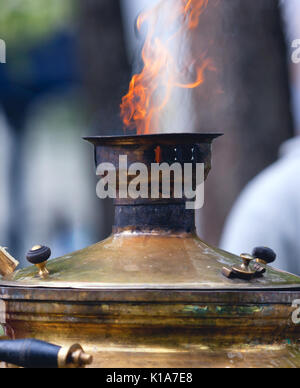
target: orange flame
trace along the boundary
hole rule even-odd
[[[125,130],[136,129],[137,134],[148,134],[157,130],[160,114],[169,102],[174,88],[194,89],[204,83],[204,72],[208,69],[212,69],[210,60],[201,58],[193,60],[187,55],[184,62],[180,57],[180,61],[175,59],[171,49],[176,41],[184,38],[186,34],[197,27],[202,13],[208,4],[208,0],[172,0],[172,4],[168,3],[168,18],[161,21],[161,6],[166,5],[166,0],[162,0],[155,8],[141,14],[136,22],[139,32],[146,21],[148,30],[144,46],[142,51],[143,69],[140,74],[135,74],[130,82],[128,94],[123,97],[121,107],[121,116],[123,120]],[[159,20],[164,29],[164,35],[158,33]],[[193,75],[194,80],[190,81]]]

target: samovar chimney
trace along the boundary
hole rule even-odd
[[[96,167],[103,163],[111,163],[116,169],[118,178],[120,174],[119,156],[126,157],[128,164],[141,163],[147,167],[148,173],[148,189],[149,197],[134,199],[128,198],[121,198],[117,189],[117,197],[114,201],[115,212],[114,233],[119,233],[126,231],[141,233],[195,233],[195,211],[186,209],[186,199],[184,195],[184,189],[182,198],[175,198],[174,191],[174,176],[171,180],[170,194],[169,198],[163,198],[161,194],[159,198],[151,198],[151,191],[152,181],[151,166],[155,163],[165,163],[169,166],[179,164],[183,170],[185,164],[191,164],[193,168],[193,182],[195,182],[196,164],[204,164],[204,178],[206,179],[211,168],[212,142],[221,134],[166,134],[164,135],[149,135],[114,137],[90,137],[84,139],[95,145],[95,159]],[[160,175],[159,185],[161,190],[162,183]]]

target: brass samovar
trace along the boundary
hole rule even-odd
[[[77,252],[49,261],[50,251],[47,247],[36,246],[26,255],[33,266],[6,274],[0,282],[0,322],[8,338],[15,339],[32,338],[64,346],[79,342],[94,359],[94,367],[266,367],[300,367],[300,327],[297,310],[300,299],[300,278],[271,268],[268,264],[274,261],[276,255],[270,249],[258,248],[251,254],[243,254],[239,257],[210,246],[196,236],[195,211],[185,209],[186,198],[176,198],[171,191],[171,199],[122,198],[118,195],[114,201],[115,215],[113,234],[107,240]],[[211,168],[211,142],[219,135],[207,134],[166,134],[158,135],[86,138],[95,145],[95,159],[97,167],[101,162],[112,163],[118,173],[120,155],[127,156],[128,164],[143,163],[150,169],[152,163],[205,164],[205,179]],[[150,172],[148,186],[152,184]]]

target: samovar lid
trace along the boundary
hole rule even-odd
[[[55,288],[88,289],[98,289],[157,290],[275,290],[300,289],[300,277],[265,266],[265,273],[260,276],[251,276],[247,279],[242,276],[226,277],[223,271],[242,268],[242,258],[233,255],[207,245],[194,234],[154,235],[146,235],[124,232],[119,234],[115,234],[106,240],[90,247],[48,262],[46,266],[48,272],[45,277],[35,266],[20,270],[0,281],[0,286]]]
[[[34,265],[4,277],[0,283],[0,288],[6,286],[62,289],[151,290],[273,290],[300,289],[300,277],[273,269],[267,265],[275,258],[267,259],[264,249],[253,256],[245,254],[239,257],[210,246],[201,240],[196,234],[194,211],[186,210],[185,202],[172,197],[170,200],[156,199],[129,200],[117,199],[115,203],[115,221],[113,235],[106,240],[90,247],[46,262],[50,255],[50,250],[41,246],[35,246],[26,257]],[[85,138],[95,146],[96,165],[102,162],[108,162],[118,167],[119,156],[124,154],[131,163],[142,162],[149,167],[157,160],[157,147],[159,147],[160,162],[183,164],[187,162],[204,164],[205,179],[211,169],[211,151],[212,141],[220,134],[192,134],[169,134],[159,135]]]

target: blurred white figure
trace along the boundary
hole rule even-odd
[[[300,0],[282,0],[282,6],[286,27],[287,44],[290,50],[290,58],[292,58],[293,51],[296,49],[292,47],[293,42],[300,39]],[[300,64],[296,64],[290,61],[291,71],[291,86],[293,111],[296,127],[298,134],[300,134]]]
[[[300,136],[284,144],[282,148],[282,156],[280,160],[261,174],[248,185],[238,200],[229,217],[226,225],[221,243],[222,249],[238,254],[245,252],[251,253],[255,246],[267,246],[275,250],[278,256],[274,266],[293,273],[300,274]]]
[[[251,253],[255,246],[267,246],[275,250],[278,256],[275,267],[300,275],[300,135],[284,144],[281,149],[281,157],[279,161],[264,171],[247,186],[236,203],[227,221],[221,243],[222,248],[237,254],[245,252]],[[287,40],[290,48],[294,39],[300,39],[300,0],[283,0],[282,5],[287,27]],[[300,65],[291,64],[293,107],[295,125],[298,136],[300,133]]]

